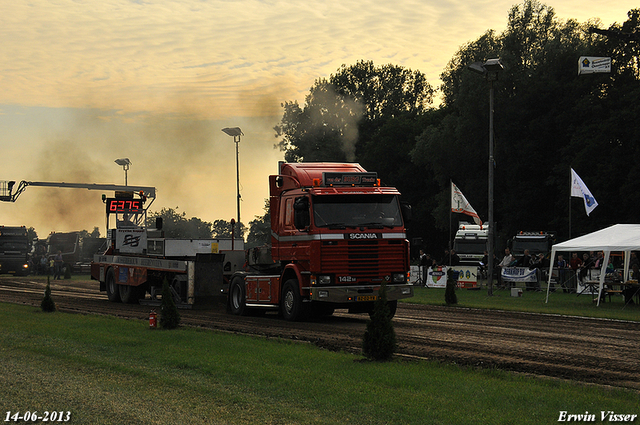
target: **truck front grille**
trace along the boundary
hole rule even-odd
[[[401,241],[393,240],[365,240],[363,241],[348,241],[336,244],[327,243],[322,245],[321,258],[321,269],[322,273],[353,277],[362,280],[378,281],[394,272],[403,272],[406,247]]]

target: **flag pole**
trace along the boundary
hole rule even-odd
[[[449,221],[448,248],[449,256],[447,265],[450,265],[451,261],[451,255],[452,243],[451,239],[452,229],[452,214],[453,206],[452,202],[453,198],[453,184],[451,178],[450,180],[450,194]]]
[[[569,214],[569,230],[568,235],[569,233],[569,238],[567,239],[571,239],[571,230],[572,226],[571,219],[571,210],[572,196],[573,198],[572,191],[573,181],[573,177],[572,175],[569,177],[571,177],[569,201],[569,210],[568,208]],[[570,173],[571,174],[571,170]]]

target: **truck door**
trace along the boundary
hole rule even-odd
[[[301,230],[296,225],[302,228],[301,223],[305,224],[304,219],[300,218],[306,214],[307,219],[306,223],[308,226],[309,208],[309,202],[307,197],[303,196],[292,196],[283,199],[284,208],[281,208],[281,229],[280,258],[284,260],[299,260],[308,258],[308,249],[310,240],[309,233],[306,228]]]

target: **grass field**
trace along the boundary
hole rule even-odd
[[[488,296],[486,287],[479,290],[458,289],[456,293],[458,301],[457,307],[493,309],[578,316],[636,321],[640,321],[640,305],[625,305],[622,296],[618,295],[612,297],[610,303],[608,297],[606,302],[601,302],[599,306],[593,301],[594,297],[589,294],[579,295],[560,292],[550,293],[548,304],[546,301],[546,290],[542,292],[524,291],[521,297],[512,297],[510,290],[494,289],[494,296]],[[414,287],[414,297],[404,300],[405,302],[412,303],[435,305],[445,305],[444,296],[444,289],[436,288]]]
[[[408,362],[372,363],[352,354],[331,352],[303,343],[243,336],[183,327],[172,331],[150,330],[146,322],[98,316],[41,312],[38,308],[0,303],[0,413],[5,421],[7,413],[57,411],[70,412],[72,424],[455,424],[535,424],[556,423],[562,410],[572,414],[595,413],[600,420],[600,411],[638,414],[639,393],[519,375],[493,370],[480,371],[432,362]],[[436,296],[426,290],[417,293],[417,298]],[[464,304],[464,294],[460,293],[459,300]]]

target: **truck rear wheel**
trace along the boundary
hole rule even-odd
[[[108,298],[110,302],[121,302],[118,286],[115,279],[115,274],[112,268],[109,268],[106,275],[106,290]]]
[[[125,285],[118,285],[118,290],[121,301],[124,303],[130,304],[137,303],[140,298],[140,288],[135,286]]]
[[[229,304],[231,313],[235,315],[244,315],[246,308],[246,301],[244,279],[237,277],[232,280],[230,285],[229,294]]]
[[[281,313],[285,320],[294,321],[302,319],[304,315],[304,311],[303,307],[302,298],[299,292],[298,279],[290,279],[285,282],[282,293],[281,302]]]

